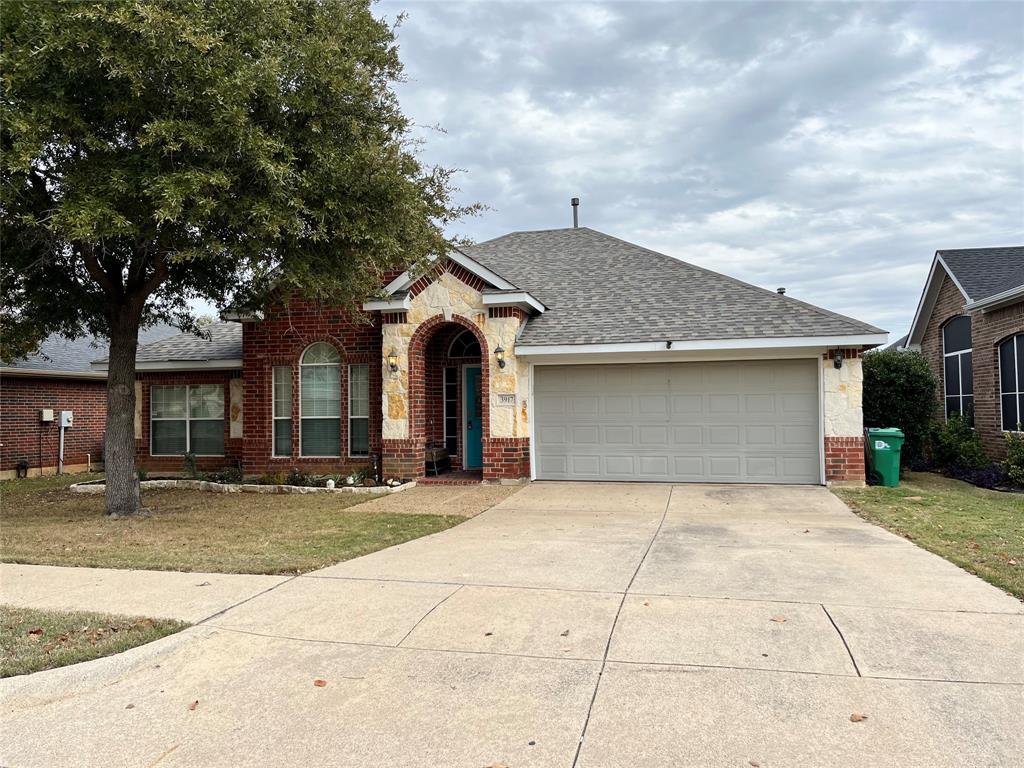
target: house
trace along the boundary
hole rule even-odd
[[[1024,415],[1024,247],[1000,247],[945,250],[936,251],[910,330],[901,348],[920,351],[928,360],[939,382],[936,404],[937,416],[944,418],[951,414],[965,414],[970,418],[986,452],[995,460],[1006,456],[1005,432],[1019,430]]]
[[[447,450],[454,467],[478,471],[484,480],[538,479],[766,483],[864,482],[861,394],[863,351],[886,342],[886,333],[875,327],[637,246],[586,227],[513,233],[438,257],[425,275],[399,274],[356,317],[296,298],[210,327],[209,339],[185,334],[141,347],[138,360],[136,431],[139,464],[153,471],[178,471],[185,451],[193,453],[200,469],[237,465],[248,475],[286,471],[294,466],[318,473],[344,473],[379,462],[384,476],[422,478],[426,448]]]
[[[65,431],[63,472],[78,472],[102,466],[106,410],[106,372],[92,368],[91,362],[106,353],[107,341],[88,335],[72,340],[53,335],[43,341],[35,354],[7,365],[0,365],[0,479],[14,478],[20,470],[27,474],[55,473],[58,467],[60,444],[60,411],[72,411],[74,425]],[[179,333],[178,329],[161,324],[140,331],[139,342],[144,344]]]

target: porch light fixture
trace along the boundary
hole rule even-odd
[[[506,363],[504,356],[504,349],[499,345],[494,351],[494,352],[499,368],[504,368]]]
[[[396,373],[398,370],[398,357],[395,351],[391,350],[387,356],[387,361],[389,369],[392,373]]]
[[[842,368],[844,357],[842,349],[835,351],[833,359],[834,366],[837,370]]]

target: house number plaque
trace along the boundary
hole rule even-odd
[[[515,407],[516,403],[516,395],[514,394],[497,394],[497,405]]]

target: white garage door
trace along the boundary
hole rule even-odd
[[[536,476],[540,479],[778,483],[820,483],[817,362],[812,359],[797,360],[613,365],[534,366]]]

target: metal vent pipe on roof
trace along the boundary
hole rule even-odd
[[[781,295],[785,295],[786,291],[786,287],[780,287],[776,289],[777,294]]]
[[[573,227],[577,229],[579,225],[578,221],[578,210],[580,201],[578,197],[573,197],[571,200],[571,204],[573,211]]]

